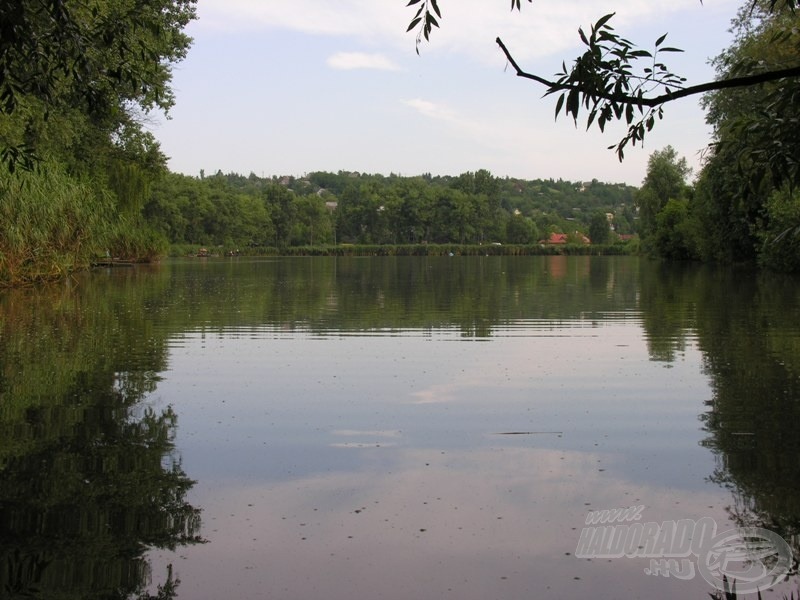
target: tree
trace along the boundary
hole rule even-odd
[[[341,241],[360,243],[381,243],[382,239],[387,237],[386,228],[385,209],[380,193],[381,188],[375,183],[352,183],[345,188],[340,197],[336,212],[336,225],[338,236]]]
[[[474,197],[458,189],[445,188],[438,191],[433,210],[432,235],[434,241],[441,243],[475,243],[476,239],[476,214]]]
[[[689,204],[687,200],[670,198],[657,216],[655,230],[653,234],[653,246],[655,251],[660,257],[672,260],[684,260],[694,258],[693,237],[689,212]]]
[[[787,272],[800,272],[800,191],[783,188],[773,193],[767,201],[766,209],[770,218],[767,228],[758,235],[761,241],[759,261],[768,267]]]
[[[590,217],[588,234],[590,239],[593,244],[604,244],[608,243],[610,231],[608,220],[604,212],[597,211]]]
[[[786,182],[797,183],[800,178],[800,141],[795,133],[800,126],[800,79],[795,77],[744,89],[720,90],[707,94],[704,98],[708,121],[714,128],[715,150],[727,152],[736,159],[737,167],[745,171],[751,188],[757,187],[765,178],[775,188]],[[769,72],[800,63],[800,16],[793,10],[776,10],[763,1],[756,0],[741,7],[734,21],[732,31],[735,36],[733,44],[712,61],[719,78],[724,80],[744,72]]]
[[[676,151],[670,145],[661,150],[653,152],[648,160],[647,172],[642,185],[636,196],[636,202],[639,212],[642,238],[646,239],[655,229],[657,216],[670,199],[678,199],[686,197],[686,179],[691,172],[685,158],[678,156]]]
[[[763,265],[791,271],[791,264],[800,263],[800,256],[791,257],[791,252],[797,253],[797,245],[791,243],[800,226],[799,212],[791,208],[798,198],[792,191],[800,178],[800,142],[796,133],[800,125],[800,82],[795,78],[750,88],[715,91],[704,98],[708,122],[713,128],[714,141],[698,181],[692,211],[703,233],[697,244],[701,256],[707,260],[740,261],[759,260]],[[734,43],[712,61],[721,79],[745,70],[770,70],[800,61],[800,19],[794,11],[775,10],[766,2],[743,6],[733,24]]]
[[[295,202],[297,209],[297,217],[292,238],[293,243],[311,245],[330,242],[332,238],[331,221],[329,213],[322,199],[315,195],[299,196]]]
[[[119,258],[148,259],[163,253],[165,240],[143,222],[142,211],[150,196],[152,183],[166,171],[166,159],[153,135],[142,126],[148,112],[156,110],[168,111],[175,100],[170,87],[172,65],[186,56],[191,40],[182,30],[195,15],[195,0],[56,0],[45,1],[9,0],[0,3],[0,159],[5,177],[2,184],[17,188],[22,181],[32,181],[24,175],[16,180],[17,172],[38,170],[34,178],[42,188],[73,189],[75,185],[89,187],[85,197],[70,195],[70,211],[76,214],[91,206],[90,196],[107,199],[113,209],[103,213],[102,236],[93,235],[91,248],[85,244],[80,261],[63,255],[63,239],[72,235],[67,220],[54,220],[47,237],[16,247],[17,255],[30,257],[25,268],[42,278],[52,276],[54,263],[44,256],[61,253],[57,260],[60,275],[88,266],[97,246]],[[61,199],[53,196],[40,203],[33,185],[21,190],[17,201],[27,209],[0,220],[0,238],[9,238],[24,225],[28,208],[34,220],[53,214]],[[16,279],[0,260],[0,278]]]
[[[520,214],[516,214],[509,219],[506,226],[506,242],[513,244],[531,244],[536,242],[538,235],[538,231],[535,224],[529,219]]]
[[[285,187],[279,184],[271,184],[266,191],[266,203],[269,209],[275,233],[277,247],[283,248],[289,245],[291,233],[294,227],[297,214],[297,208],[294,202],[294,196],[292,192]]]
[[[677,48],[665,46],[666,33],[656,40],[651,50],[644,50],[615,32],[609,23],[615,14],[603,15],[592,27],[588,34],[581,28],[577,31],[586,49],[569,68],[563,63],[562,71],[552,80],[524,71],[498,36],[497,43],[518,76],[545,85],[545,95],[557,95],[556,118],[562,111],[576,122],[582,111],[586,112],[586,129],[596,124],[602,131],[610,121],[624,121],[628,127],[627,134],[615,145],[608,147],[615,149],[620,160],[624,159],[624,150],[629,143],[633,145],[644,140],[645,136],[663,116],[663,105],[678,99],[717,90],[745,88],[800,77],[800,61],[767,69],[751,64],[719,80],[686,87],[684,78],[670,71],[661,58],[665,53],[682,52]],[[410,0],[407,6],[417,6],[416,13],[407,30],[417,29],[417,53],[422,39],[428,40],[433,28],[438,26],[442,16],[437,0]],[[794,11],[797,0],[767,0],[765,9],[770,12]],[[795,96],[787,92],[780,92],[775,97],[776,114],[796,103]],[[511,0],[511,9],[521,10],[521,0]],[[768,166],[780,169],[783,161],[776,159]],[[793,171],[795,178],[800,177],[800,168]],[[748,1],[748,5],[756,6],[759,0]]]
[[[169,85],[172,64],[184,58],[192,40],[182,30],[195,16],[195,0],[157,0],[146,2],[115,0],[30,2],[26,0],[8,0],[0,3],[0,120],[5,127],[0,127],[0,156],[10,171],[19,166],[32,169],[47,135],[38,128],[54,113],[64,114],[74,112],[85,116],[108,135],[120,134],[137,123],[139,112],[155,109],[169,110],[175,100]]]

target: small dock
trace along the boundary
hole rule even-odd
[[[92,267],[134,267],[134,261],[120,259],[110,258],[102,258],[100,259],[94,260],[91,264]]]

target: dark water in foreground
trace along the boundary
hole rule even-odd
[[[783,277],[693,266],[665,266],[629,258],[583,257],[422,258],[198,260],[95,272],[53,287],[0,292],[0,597],[135,598],[147,594],[194,599],[365,599],[706,598],[713,589],[699,574],[689,580],[646,573],[650,558],[575,557],[588,512],[640,505],[643,523],[711,517],[721,532],[736,525],[756,525],[777,532],[800,555],[800,281]]]

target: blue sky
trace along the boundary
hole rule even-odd
[[[301,174],[317,170],[377,173],[453,175],[483,168],[498,176],[622,182],[638,185],[644,176],[649,154],[670,144],[694,166],[710,138],[697,97],[667,105],[665,118],[641,147],[629,149],[622,164],[608,148],[621,136],[584,128],[564,119],[554,120],[555,98],[542,98],[543,88],[514,75],[494,40],[499,35],[524,70],[549,77],[581,52],[577,27],[587,28],[607,12],[617,12],[611,23],[619,33],[648,49],[658,36],[668,32],[667,44],[686,49],[683,55],[667,55],[669,65],[693,85],[714,76],[707,61],[730,43],[729,24],[740,2],[730,0],[674,0],[668,3],[645,0],[537,0],[512,13],[508,0],[438,0],[443,14],[442,26],[416,55],[414,34],[405,31],[414,11],[402,0],[198,0],[198,19],[187,30],[195,41],[187,59],[175,67],[173,85],[178,100],[168,120],[158,119],[150,125],[174,171],[197,176],[201,169],[264,176]]]

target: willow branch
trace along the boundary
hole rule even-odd
[[[517,76],[535,81],[549,88],[548,93],[564,90],[577,91],[598,98],[620,103],[638,106],[655,107],[668,102],[689,96],[716,90],[745,87],[791,77],[800,77],[800,66],[709,82],[675,90],[651,98],[634,96],[616,93],[607,93],[600,90],[588,90],[579,85],[558,83],[524,71],[518,65],[499,36],[496,41],[515,71]]]

